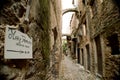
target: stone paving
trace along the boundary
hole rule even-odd
[[[63,56],[63,59],[61,63],[60,77],[60,79],[58,80],[95,80],[93,76],[93,74],[92,76],[89,72],[85,71],[84,67],[79,64],[78,64],[74,61],[68,56]]]

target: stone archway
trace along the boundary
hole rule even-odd
[[[76,8],[70,8],[66,9],[62,11],[62,15],[66,14],[64,13],[73,12],[78,12],[78,9]]]

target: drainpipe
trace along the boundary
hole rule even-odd
[[[25,17],[25,21],[29,22],[29,17],[30,9],[30,5],[32,0],[28,0],[27,5],[27,7]]]
[[[22,25],[19,26],[20,30],[24,33],[27,33],[29,30],[29,19],[30,9],[30,5],[32,1],[33,0],[27,0],[27,6],[25,16],[24,20]]]

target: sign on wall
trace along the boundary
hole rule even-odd
[[[25,59],[32,58],[32,40],[33,39],[29,38],[29,36],[15,29],[10,27],[11,26],[7,26],[6,28],[5,39],[5,47],[4,58],[7,59]]]

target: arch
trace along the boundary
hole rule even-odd
[[[63,15],[68,12],[78,12],[77,8],[70,8],[66,9],[62,11],[62,15]]]

